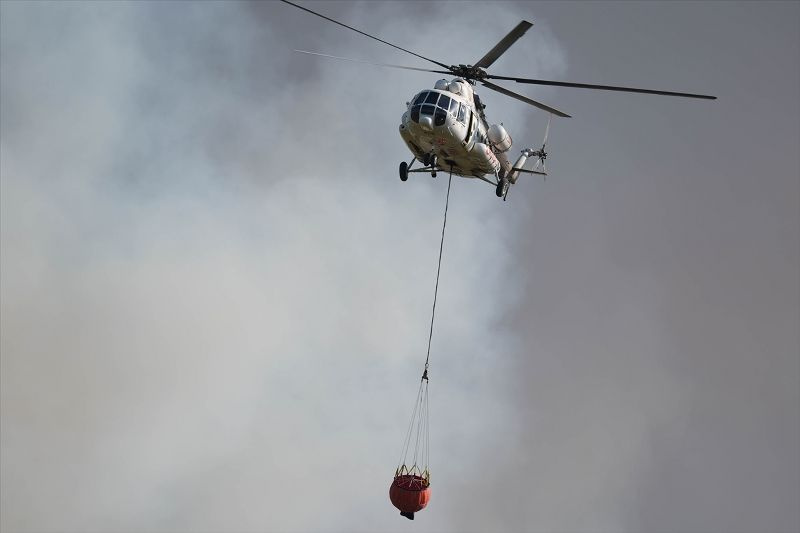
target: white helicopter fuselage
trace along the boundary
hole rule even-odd
[[[408,104],[406,112],[402,116],[399,133],[414,156],[421,161],[434,161],[435,168],[465,177],[481,178],[488,181],[487,177],[508,174],[513,167],[505,154],[510,148],[513,141],[501,125],[488,126],[482,116],[482,110],[477,110],[472,86],[462,79],[457,78],[451,81],[439,80],[433,89],[420,92]]]
[[[399,133],[415,158],[409,163],[400,161],[399,174],[401,181],[407,181],[411,172],[430,172],[434,178],[437,170],[449,171],[460,176],[478,178],[496,186],[496,196],[506,199],[509,188],[522,173],[546,176],[545,160],[550,118],[547,123],[541,148],[537,150],[526,148],[512,165],[506,155],[512,144],[511,138],[501,124],[489,125],[483,111],[485,107],[473,90],[473,83],[479,83],[485,88],[515,99],[559,117],[569,118],[567,113],[496,84],[495,79],[525,84],[568,87],[597,90],[707,99],[716,99],[715,96],[679,92],[495,75],[485,71],[534,25],[530,21],[522,20],[478,61],[473,64],[449,65],[396,45],[288,0],[281,0],[285,3],[435,65],[443,70],[372,62],[314,52],[297,50],[302,53],[345,61],[365,63],[384,67],[452,75],[457,76],[451,81],[444,79],[437,81],[433,89],[418,93],[412,102],[407,102],[407,110],[402,116]],[[524,165],[532,156],[537,159],[532,169],[525,169]],[[412,169],[416,160],[422,161],[423,168]]]

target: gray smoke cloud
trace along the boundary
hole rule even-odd
[[[0,297],[1,529],[5,531],[438,531],[798,531],[800,487],[800,287],[799,36],[797,4],[526,4],[309,2],[310,7],[445,63],[468,63],[480,57],[523,17],[536,26],[492,67],[496,73],[718,93],[722,100],[709,104],[511,86],[577,117],[553,124],[549,180],[521,182],[505,205],[481,182],[454,179],[433,347],[431,392],[433,500],[413,524],[397,516],[387,497],[424,359],[446,178],[398,180],[396,163],[410,157],[395,131],[405,102],[437,76],[316,59],[291,52],[296,48],[377,61],[418,65],[416,60],[280,3],[2,3],[0,9]],[[546,122],[540,112],[484,91],[489,119],[505,122],[518,147],[537,146]]]
[[[396,162],[408,156],[395,131],[406,100],[431,83],[430,77],[325,62],[291,53],[293,47],[321,48],[356,57],[378,56],[363,40],[335,36],[336,49],[322,48],[324,37],[336,33],[281,4],[3,4],[2,51],[2,497],[3,531],[297,531],[396,528],[398,518],[386,499],[423,362],[445,182],[428,178],[403,185],[396,177]],[[478,364],[487,369],[495,344],[500,272],[509,252],[497,238],[504,219],[487,187],[456,182],[440,296],[442,320],[433,355],[434,454],[441,456],[437,477],[454,478],[481,450],[462,438],[485,431],[475,419],[448,426],[468,412],[490,412]],[[472,18],[440,10],[422,26],[397,3],[361,9],[335,5],[356,24],[396,39],[419,32],[431,36],[418,46],[454,58],[463,51],[457,42],[432,47],[438,18],[466,25]],[[516,21],[510,11],[491,26],[498,37]],[[558,56],[542,65],[542,74],[559,74],[564,66]],[[475,56],[492,43],[488,40],[466,50]]]

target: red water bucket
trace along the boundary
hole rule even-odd
[[[423,477],[416,475],[407,474],[405,475],[399,475],[395,477],[390,487],[389,494],[392,504],[399,510],[401,515],[413,520],[415,513],[420,511],[426,507],[430,499],[431,490],[428,481]]]

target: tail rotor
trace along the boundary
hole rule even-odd
[[[509,185],[515,184],[521,173],[541,175],[547,177],[545,161],[547,157],[546,147],[549,135],[550,123],[550,118],[549,116],[542,145],[539,150],[523,149],[520,156],[512,167],[507,177],[499,181],[496,193],[498,197],[506,198],[508,193]],[[527,160],[534,157],[536,158],[536,162],[533,168],[529,170],[524,168]]]
[[[541,167],[541,172],[546,178],[546,164],[545,162],[547,157],[546,146],[549,134],[551,118],[550,116],[547,123],[544,137],[542,146],[540,150],[534,151],[531,155],[536,157],[537,160],[533,168],[534,172],[538,171]]]

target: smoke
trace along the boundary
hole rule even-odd
[[[395,131],[405,101],[432,82],[429,77],[329,63],[291,53],[291,48],[313,48],[367,59],[380,54],[361,37],[345,35],[279,4],[2,4],[2,530],[9,531],[261,531],[368,530],[398,527],[386,496],[424,358],[445,182],[424,177],[401,184],[394,169],[408,154]],[[455,180],[440,294],[440,316],[432,357],[433,474],[448,480],[478,456],[488,418],[501,422],[482,379],[504,341],[496,326],[504,291],[499,279],[509,254],[499,236],[505,222],[487,185]],[[517,21],[502,10],[485,42],[433,46],[437,19],[449,12],[447,25],[468,25],[472,17],[446,5],[424,22],[397,4],[342,10],[353,23],[447,60],[482,54]],[[540,59],[543,71],[559,69],[559,60]],[[448,483],[441,481],[440,505],[445,506]],[[445,514],[428,527],[448,527]]]
[[[410,156],[396,131],[406,101],[435,81],[433,74],[382,69],[294,54],[292,48],[424,68],[422,61],[279,3],[4,3],[0,4],[0,416],[0,529],[7,531],[371,531],[410,528],[433,531],[796,531],[800,482],[798,403],[800,159],[797,4],[704,4],[308,3],[311,7],[446,64],[475,62],[523,17],[535,26],[491,68],[494,73],[705,92],[722,97],[712,104],[508,85],[575,116],[552,123],[547,182],[524,178],[503,205],[484,182],[454,178],[431,359],[431,505],[413,524],[398,516],[387,497],[424,361],[447,176],[398,179],[396,165]],[[547,117],[513,100],[483,90],[489,120],[504,123],[518,147],[538,147]]]

